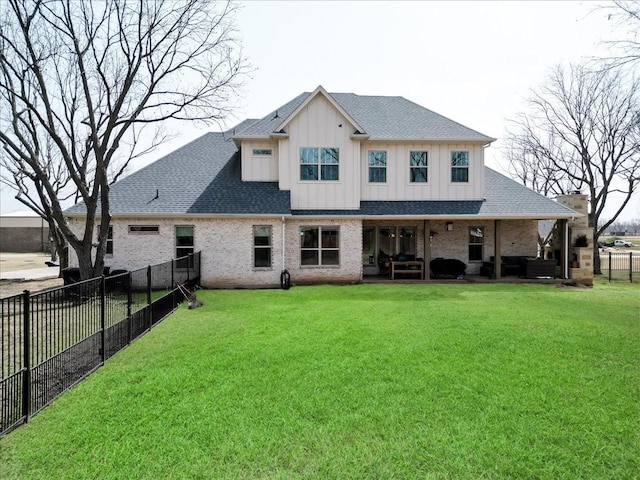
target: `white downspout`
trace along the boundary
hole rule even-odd
[[[570,244],[569,233],[569,229],[568,220],[565,220],[564,223],[563,233],[564,241],[563,250],[564,248],[564,278],[566,279],[570,278],[569,275],[569,267],[571,261],[569,257],[570,253],[569,242]]]
[[[281,219],[282,221],[282,267],[281,271],[285,271],[285,257],[286,259],[285,250],[285,218],[283,215]]]

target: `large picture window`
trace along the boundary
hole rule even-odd
[[[469,227],[469,262],[479,261],[478,262],[483,260],[484,233],[484,229],[481,227]]]
[[[339,149],[335,148],[321,147],[323,148],[303,147],[300,150],[300,180],[305,181],[339,181]]]
[[[428,183],[428,155],[427,151],[410,151],[410,183]]]
[[[379,151],[373,150],[368,152],[369,180],[370,183],[386,183],[387,179],[387,151]]]
[[[175,226],[176,252],[176,258],[178,259],[194,253],[194,226]],[[185,258],[178,260],[176,264],[177,268],[193,268],[193,257],[188,258],[190,259]]]
[[[272,267],[272,226],[253,226],[254,252],[254,268],[268,268]]]
[[[334,266],[339,265],[339,227],[324,226],[322,227],[303,227],[300,229],[301,243],[301,266]]]
[[[469,151],[451,151],[451,183],[467,183],[469,180]]]

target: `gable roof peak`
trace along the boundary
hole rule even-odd
[[[322,85],[318,85],[315,90],[308,94],[304,101],[274,129],[275,133],[283,132],[285,128],[291,121],[294,118],[315,98],[319,95],[321,95],[329,101],[335,109],[339,111],[354,127],[356,132],[360,134],[366,133],[365,129],[353,118],[351,114],[344,109],[329,92],[326,91]]]

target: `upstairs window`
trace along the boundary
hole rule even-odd
[[[410,151],[410,183],[428,183],[428,155],[427,151]]]
[[[387,179],[387,151],[375,151],[373,150],[368,152],[369,178],[369,183],[386,183]]]
[[[253,226],[254,250],[254,268],[268,268],[272,267],[272,226]]]
[[[252,153],[253,153],[254,156],[271,156],[272,154],[272,149],[253,149]]]
[[[469,180],[469,151],[451,151],[451,183],[467,183]]]
[[[327,147],[318,148],[310,147],[302,147],[300,150],[300,181],[339,181],[339,149]]]

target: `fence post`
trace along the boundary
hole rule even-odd
[[[152,324],[152,311],[151,284],[151,268],[150,264],[147,268],[147,304],[149,323],[148,328],[150,331]]]
[[[101,339],[101,364],[104,365],[106,357],[106,345],[105,334],[106,336],[105,327],[105,308],[106,298],[105,277],[103,274],[100,278],[100,296],[101,300],[100,307],[100,317]]]
[[[176,287],[175,278],[175,261],[172,257],[171,262],[171,287],[172,301],[172,305],[175,309],[176,305],[175,291]]]
[[[23,399],[22,412],[25,419],[25,423],[28,421],[30,413],[31,395],[31,380],[30,357],[30,340],[31,336],[30,327],[30,294],[29,290],[23,290],[23,366],[24,370],[23,381]]]
[[[631,250],[629,253],[629,275],[630,283],[633,283],[633,277],[632,273],[633,269],[633,258]]]
[[[197,263],[198,265],[197,276],[199,279],[199,284],[202,284],[201,277],[201,251],[197,252],[197,258],[198,262]]]
[[[187,265],[187,282],[188,284],[190,280],[190,276],[191,264],[193,260],[193,254],[188,254],[186,263]]]
[[[611,282],[612,262],[612,258],[610,250],[608,253],[608,266],[609,270],[608,275],[608,281]]]
[[[131,316],[132,298],[132,273],[130,270],[127,275],[127,316],[128,320],[127,325],[127,344],[129,345],[131,342],[131,326],[132,320]]]

